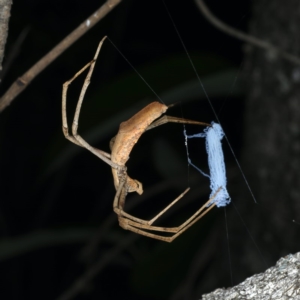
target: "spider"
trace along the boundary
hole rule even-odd
[[[127,172],[126,163],[129,158],[130,152],[141,136],[146,131],[169,122],[200,125],[210,127],[211,125],[206,123],[185,119],[163,115],[169,107],[159,102],[152,102],[126,121],[121,123],[117,135],[111,140],[110,144],[111,154],[96,148],[87,143],[78,133],[78,122],[82,103],[94,69],[96,61],[103,43],[106,38],[106,36],[100,41],[93,60],[87,64],[70,79],[63,84],[62,99],[62,119],[64,136],[73,143],[88,150],[106,163],[111,166],[116,192],[113,203],[113,209],[118,217],[119,225],[125,229],[152,238],[167,242],[171,242],[190,227],[201,218],[215,206],[214,199],[220,190],[219,188],[215,194],[188,219],[178,227],[160,227],[152,225],[155,221],[184,196],[188,192],[190,188],[188,188],[159,213],[150,220],[144,220],[131,215],[123,210],[127,194],[132,192],[143,193],[143,188],[142,183],[128,176]],[[79,96],[72,125],[72,136],[69,133],[66,110],[67,93],[69,85],[82,73],[88,68],[89,69]],[[166,236],[158,234],[154,234],[153,231],[172,234],[171,236]]]

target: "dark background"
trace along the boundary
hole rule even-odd
[[[209,122],[215,118],[200,86],[198,96],[187,88],[183,99],[176,89],[197,79],[162,2],[125,0],[47,68],[32,83],[2,114],[0,120],[2,197],[0,215],[2,241],[0,245],[1,271],[1,293],[8,299],[56,299],[72,286],[77,279],[82,277],[88,280],[77,299],[199,299],[201,295],[220,287],[229,287],[242,281],[244,277],[237,276],[239,267],[235,257],[228,258],[228,240],[225,228],[227,221],[231,226],[244,227],[243,223],[231,205],[226,210],[228,217],[225,222],[223,209],[215,209],[170,245],[128,232],[118,227],[117,218],[112,211],[114,190],[110,167],[87,151],[83,150],[64,139],[61,128],[61,85],[92,58],[100,39],[106,34],[141,74],[157,94],[168,104],[180,101],[178,105],[168,111],[170,115]],[[205,20],[192,1],[165,1],[170,13],[190,54],[238,158],[243,144],[244,81],[242,43],[216,30]],[[129,195],[127,204],[136,206],[128,211],[147,220],[165,206],[189,185],[193,190],[159,223],[164,226],[175,226],[181,223],[208,199],[210,182],[188,166],[181,125],[168,124],[145,134],[137,144],[128,163],[129,174],[144,183],[144,196]],[[116,134],[120,122],[128,118],[144,106],[157,98],[110,43],[106,41],[100,54],[84,103],[78,131],[94,146],[107,152],[110,138]],[[100,1],[16,1],[12,7],[6,56],[15,51],[17,56],[8,69],[1,86],[2,94],[16,78],[21,75],[101,5]],[[230,25],[245,31],[251,15],[248,1],[209,1],[208,5],[214,14]],[[228,189],[234,201],[247,201],[237,196],[239,189],[247,189],[225,142],[224,149],[228,172]],[[206,167],[205,142],[197,140],[189,142],[191,158],[197,165]],[[71,84],[68,100],[68,115],[70,125],[83,77]],[[234,253],[238,256],[238,245],[250,238],[245,228],[243,234],[228,236],[234,240]],[[15,43],[22,32],[27,34],[21,46],[16,49]],[[203,130],[189,125],[186,129],[191,133]],[[247,193],[252,210],[258,209]],[[86,271],[95,271],[89,281]],[[274,264],[279,257],[270,261],[265,267]],[[253,260],[265,260],[258,254]],[[260,220],[250,219],[250,224]]]

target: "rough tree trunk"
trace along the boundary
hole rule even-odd
[[[10,14],[11,7],[12,3],[12,0],[0,0],[0,72],[2,69],[2,63],[4,56],[4,51],[7,37],[8,31],[8,25]]]

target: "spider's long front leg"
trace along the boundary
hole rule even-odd
[[[92,61],[87,64],[73,76],[70,80],[66,81],[63,85],[62,96],[62,124],[63,124],[62,128],[65,138],[77,145],[83,147],[73,136],[69,134],[69,131],[67,117],[67,103],[66,105],[67,97],[67,93],[69,85],[82,73],[89,67],[90,67],[93,61]]]
[[[175,123],[188,124],[199,125],[207,127],[211,127],[211,124],[206,123],[187,119],[165,115],[163,116],[148,126],[146,130],[149,130],[164,124],[169,123]]]
[[[103,43],[106,38],[105,36],[100,42],[97,49],[95,54],[93,60],[87,64],[80,70],[69,80],[63,84],[62,99],[62,112],[63,132],[66,138],[70,141],[77,145],[85,148],[91,152],[102,160],[108,164],[113,168],[120,170],[125,168],[113,162],[112,163],[110,154],[99,149],[93,147],[82,138],[78,133],[79,116],[80,114],[81,108],[86,91],[90,83],[90,81],[95,65],[98,56],[101,49]],[[66,110],[67,92],[70,85],[78,76],[84,72],[88,67],[89,70],[80,93],[80,94],[76,108],[74,118],[72,124],[72,137],[69,133]]]

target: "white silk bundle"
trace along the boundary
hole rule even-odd
[[[210,175],[205,174],[202,170],[195,166],[188,157],[189,164],[195,168],[201,173],[205,176],[210,178],[210,185],[211,191],[210,198],[214,198],[211,204],[215,203],[217,207],[221,207],[225,206],[230,203],[231,199],[226,188],[227,182],[226,176],[226,172],[222,147],[221,141],[224,135],[224,133],[221,126],[217,123],[212,122],[210,127],[205,128],[204,132],[189,136],[184,130],[185,139],[198,137],[206,139],[206,149],[208,156],[208,163]]]

